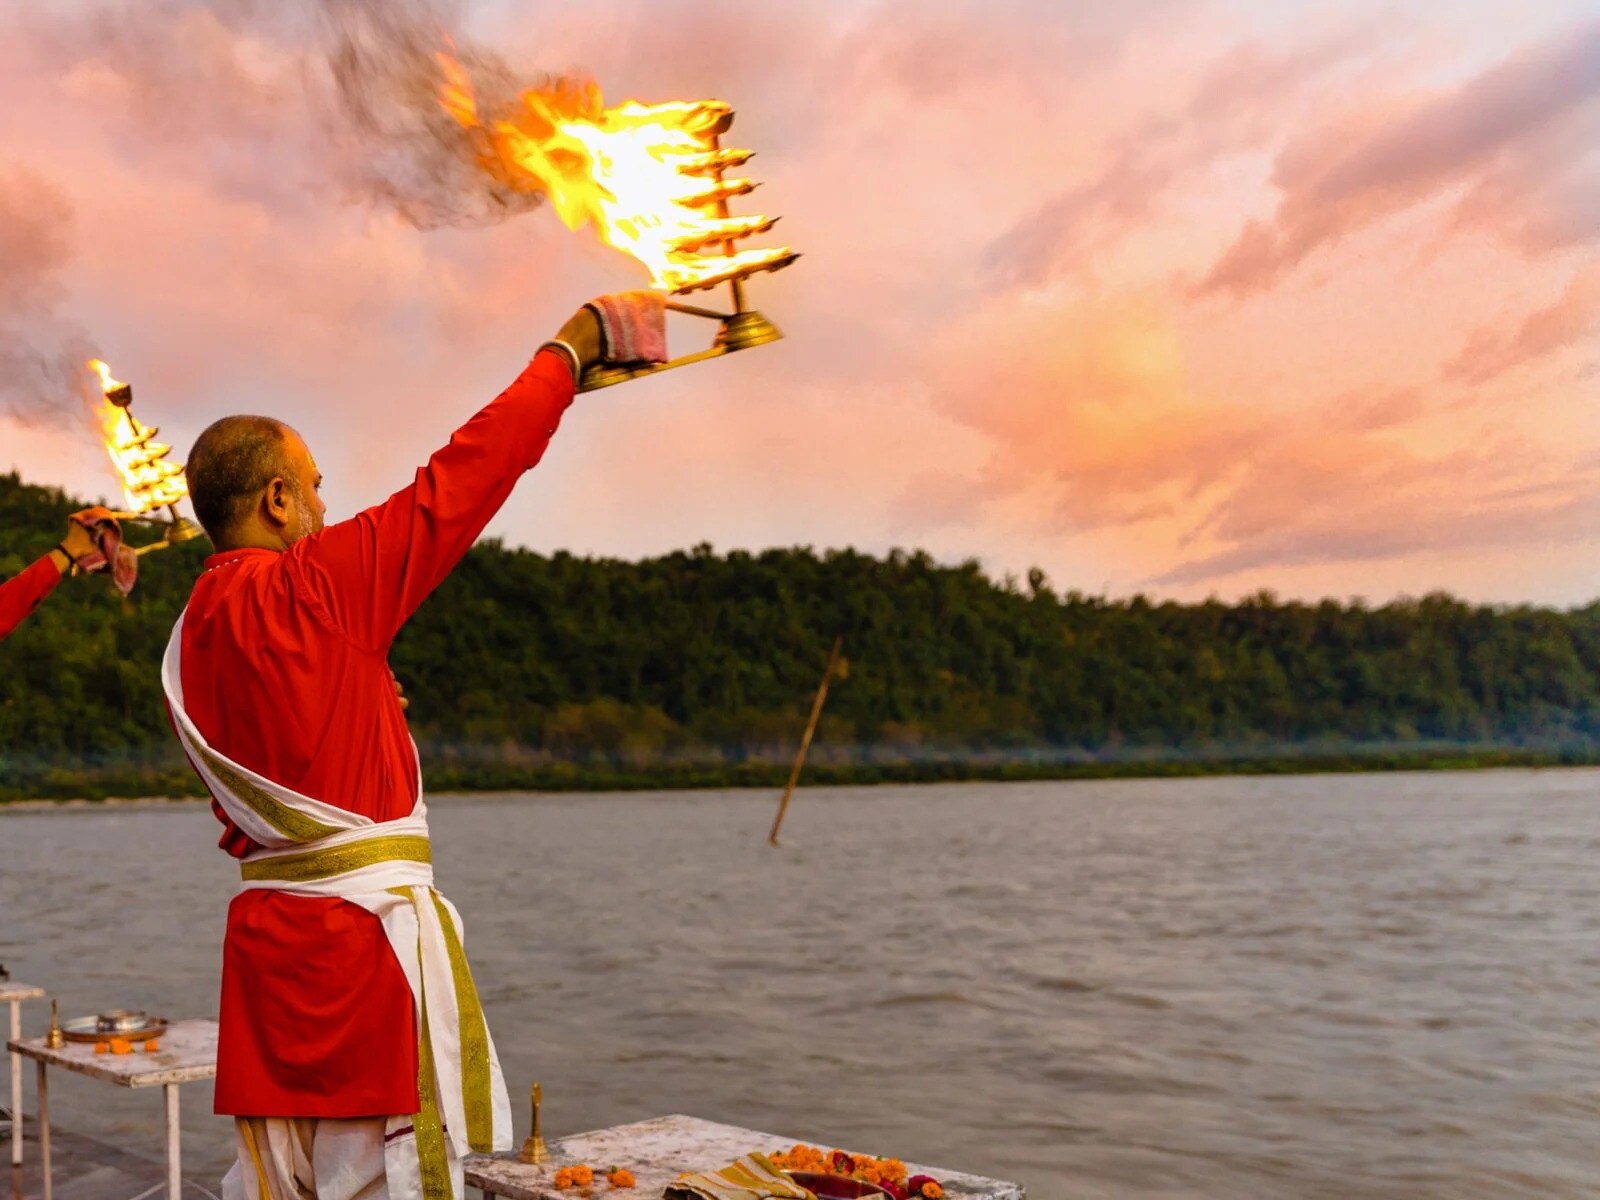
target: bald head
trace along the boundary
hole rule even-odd
[[[259,545],[263,534],[286,545],[321,527],[321,504],[313,495],[320,480],[305,444],[291,428],[272,417],[243,415],[226,417],[210,425],[195,442],[185,466],[190,496],[198,520],[218,550],[243,545]]]

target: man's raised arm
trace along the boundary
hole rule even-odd
[[[299,541],[289,551],[289,569],[298,572],[338,627],[360,646],[383,654],[403,624],[461,559],[509,495],[522,473],[538,463],[574,395],[576,378],[590,362],[605,360],[600,327],[593,314],[585,308],[563,327],[555,342],[543,347],[514,383],[471,419],[417,473],[413,482],[384,502]],[[661,325],[659,299],[638,299],[644,321]]]

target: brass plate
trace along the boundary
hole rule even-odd
[[[134,1042],[140,1042],[156,1038],[166,1031],[168,1023],[163,1017],[148,1017],[141,1026],[113,1033],[97,1030],[97,1016],[91,1015],[62,1022],[61,1031],[66,1041],[78,1043],[94,1043],[119,1038]]]

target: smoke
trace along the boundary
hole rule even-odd
[[[528,211],[542,204],[543,195],[508,186],[480,165],[481,145],[440,105],[440,52],[447,52],[466,73],[485,112],[507,111],[521,90],[553,84],[549,75],[518,76],[499,56],[464,39],[457,5],[439,0],[316,0],[317,23],[330,86],[327,132],[346,187],[357,200],[394,211],[418,228],[485,225]]]
[[[448,52],[467,74],[485,112],[507,112],[521,90],[553,83],[552,76],[514,71],[498,55],[467,40],[456,0],[304,0],[285,6],[257,0],[160,0],[138,10],[23,14],[16,27],[41,67],[56,76],[88,79],[117,102],[102,114],[108,126],[127,134],[124,146],[144,170],[172,173],[203,172],[214,189],[270,210],[275,220],[305,220],[307,208],[336,196],[398,215],[418,229],[492,224],[541,206],[543,195],[510,187],[480,164],[480,144],[440,104],[441,52]],[[54,419],[77,409],[85,396],[84,361],[96,351],[86,331],[61,315],[73,250],[74,205],[61,188],[29,167],[0,165],[0,415],[23,421]]]
[[[151,168],[179,175],[204,171],[212,188],[298,218],[333,195],[398,215],[419,229],[491,224],[539,207],[541,195],[507,186],[480,164],[481,143],[441,107],[441,51],[460,62],[486,112],[508,112],[522,89],[550,85],[552,77],[533,70],[516,72],[494,51],[471,42],[458,0],[149,0],[141,6],[25,15],[17,21],[37,63],[58,78],[76,77],[90,97],[116,97],[104,119],[133,133],[126,152]]]
[[[47,178],[25,167],[0,168],[0,412],[23,421],[42,420],[75,410],[81,402],[89,341],[82,329],[61,318],[56,311],[67,292],[61,276],[71,257],[72,206],[66,194]]]

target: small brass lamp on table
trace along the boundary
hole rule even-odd
[[[531,1089],[532,1122],[530,1135],[524,1142],[518,1154],[518,1160],[524,1164],[539,1165],[551,1162],[552,1155],[542,1135],[541,1128],[541,1113],[542,1093],[541,1084],[534,1082]]]

